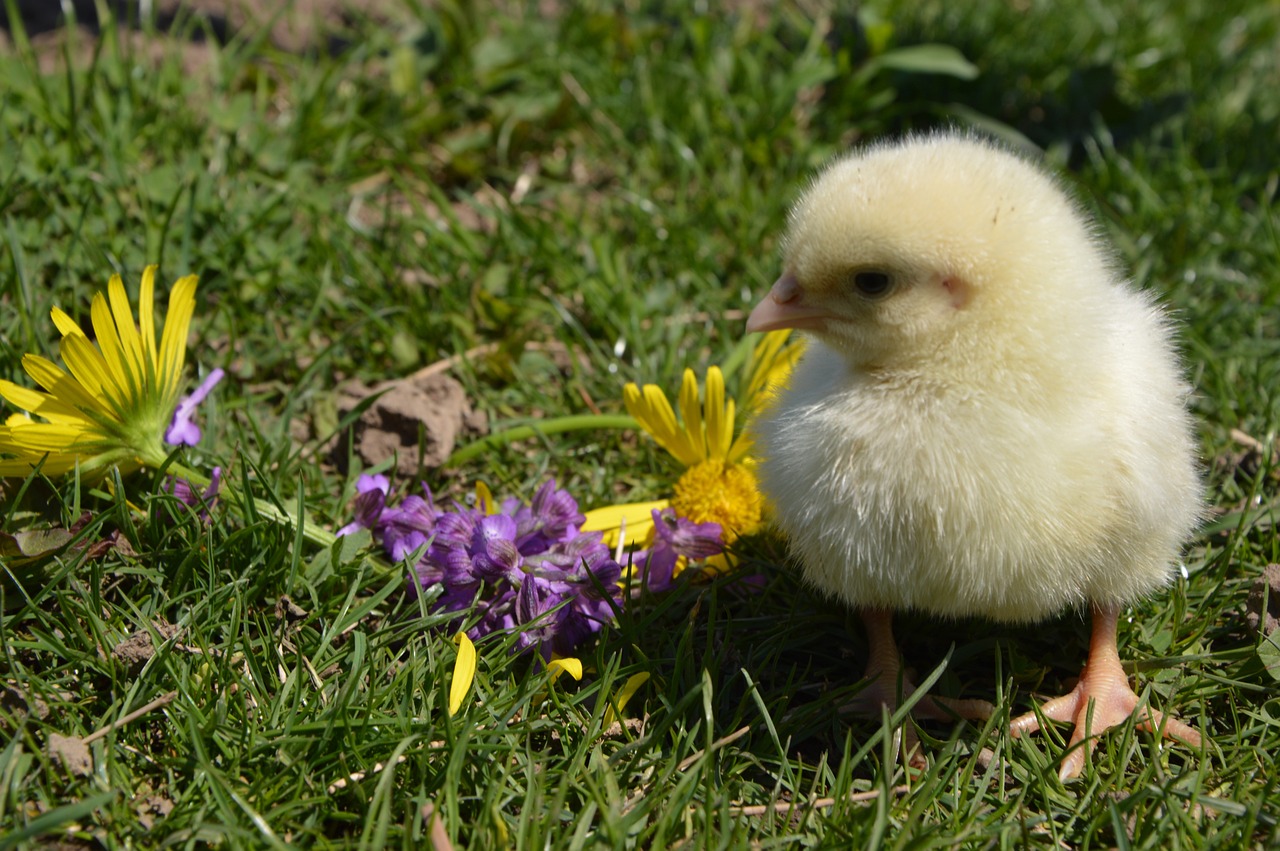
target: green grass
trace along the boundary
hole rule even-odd
[[[423,847],[430,803],[456,847],[1268,847],[1280,842],[1280,686],[1244,621],[1245,596],[1264,565],[1280,560],[1275,461],[1239,456],[1232,428],[1273,444],[1280,422],[1280,263],[1274,154],[1280,130],[1280,10],[1272,3],[995,4],[871,3],[855,17],[814,18],[811,3],[691,15],[682,3],[566,4],[554,19],[512,2],[486,8],[405,1],[392,28],[357,20],[338,54],[282,55],[258,32],[209,46],[210,63],[193,72],[110,25],[86,62],[42,74],[20,35],[0,61],[0,377],[22,382],[21,353],[56,355],[53,304],[86,321],[91,294],[118,270],[133,289],[145,263],[160,262],[162,280],[201,275],[190,359],[230,375],[202,409],[205,441],[185,456],[334,527],[346,522],[353,485],[315,450],[337,426],[335,386],[349,377],[375,383],[492,341],[500,347],[453,370],[497,430],[589,409],[620,413],[623,381],[655,381],[674,393],[681,369],[725,361],[741,338],[741,312],[774,279],[785,209],[814,167],[848,144],[888,132],[975,120],[1043,146],[1094,210],[1139,284],[1157,291],[1181,319],[1215,514],[1187,553],[1188,580],[1130,610],[1120,641],[1152,700],[1206,730],[1204,750],[1162,745],[1128,725],[1104,737],[1081,780],[1064,786],[1054,773],[1066,730],[1011,741],[1002,724],[1077,674],[1087,636],[1073,613],[1035,629],[899,618],[904,654],[924,678],[946,657],[941,693],[996,698],[1001,712],[985,726],[926,727],[929,768],[907,779],[880,724],[839,713],[857,690],[865,644],[855,616],[802,587],[771,538],[744,543],[745,566],[768,577],[764,593],[746,594],[731,578],[681,589],[628,612],[584,655],[592,670],[582,683],[558,682],[507,652],[500,636],[484,642],[473,695],[455,718],[445,712],[454,648],[400,580],[350,545],[318,551],[284,528],[225,503],[205,524],[160,495],[148,474],[115,486],[6,482],[1,532],[71,525],[88,512],[77,539],[114,545],[7,563],[0,598],[0,848],[69,838],[76,846]],[[660,451],[627,431],[566,432],[494,451],[460,469],[428,474],[432,486],[457,495],[483,477],[499,495],[526,494],[552,474],[587,506],[663,495],[676,469]],[[972,80],[891,67],[873,53],[924,42],[955,45],[980,71]],[[90,742],[92,773],[80,777],[49,756],[50,736],[86,736],[171,693],[172,700]],[[110,653],[123,638],[159,624],[179,627],[149,660],[126,664]],[[606,698],[636,672],[650,673],[619,727],[605,728]],[[564,361],[529,343],[558,343],[577,355]]]

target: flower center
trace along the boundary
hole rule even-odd
[[[709,459],[690,467],[675,484],[675,493],[671,503],[677,514],[698,523],[715,522],[722,526],[726,545],[739,536],[755,531],[761,523],[763,502],[754,473],[746,467],[738,464],[727,464],[721,459]]]

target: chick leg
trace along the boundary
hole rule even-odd
[[[851,708],[861,714],[877,716],[883,707],[891,713],[915,693],[916,687],[903,672],[898,649],[892,630],[892,611],[877,609],[868,609],[860,611],[869,641],[869,657],[864,678],[871,681],[859,694]],[[994,713],[994,706],[986,701],[976,700],[956,700],[938,697],[926,696],[917,702],[912,710],[913,716],[942,721],[954,721],[957,717],[971,720],[985,720]],[[902,753],[914,764],[922,762],[917,748],[918,740],[912,725],[908,723],[903,728]]]
[[[1059,722],[1074,722],[1074,727],[1067,751],[1058,775],[1064,780],[1078,776],[1083,768],[1087,752],[1092,749],[1094,738],[1106,730],[1123,722],[1138,709],[1139,698],[1129,685],[1117,652],[1117,623],[1121,607],[1094,604],[1092,611],[1092,631],[1088,658],[1077,686],[1068,694],[1048,700],[1038,710],[1024,714],[1011,722],[1010,733],[1015,737],[1040,730],[1040,717]],[[1197,747],[1201,741],[1201,733],[1179,720],[1143,707],[1138,727]],[[1088,744],[1080,746],[1087,738]]]

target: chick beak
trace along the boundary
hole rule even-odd
[[[747,320],[746,328],[747,332],[761,332],[787,328],[820,330],[825,328],[826,320],[832,318],[828,311],[805,304],[804,295],[793,273],[787,271],[776,281],[768,294],[754,309]]]

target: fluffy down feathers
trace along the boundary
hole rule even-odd
[[[914,609],[945,615],[1029,622],[1086,601],[1117,606],[1161,587],[1202,510],[1193,439],[1169,322],[1152,300],[1121,279],[1096,229],[1053,179],[1021,157],[978,139],[940,134],[869,148],[837,161],[815,180],[793,211],[785,247],[785,273],[747,324],[752,331],[787,325],[809,329],[816,338],[777,402],[757,424],[762,484],[807,576],[816,585],[861,608]]]

